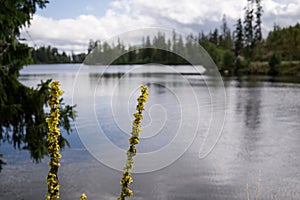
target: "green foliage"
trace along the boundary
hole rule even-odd
[[[231,72],[232,72],[233,75],[237,75],[242,72],[246,70],[248,74],[249,70],[248,68],[249,64],[249,60],[248,60],[241,56],[237,56],[235,60],[234,66]]]
[[[231,32],[229,28],[228,27],[226,19],[226,15],[223,15],[222,24],[221,29],[222,33],[219,38],[219,46],[224,49],[229,50],[231,50],[233,45],[232,37],[231,36]]]
[[[226,50],[228,51],[225,51],[223,55],[223,59],[222,66],[226,68],[230,68],[234,67],[235,57],[234,52],[230,51]]]
[[[253,21],[254,17],[253,12],[254,12],[253,3],[255,1],[251,0],[247,0],[247,6],[245,8],[244,28],[244,33],[246,49],[249,51],[247,52],[248,54],[251,47],[253,43]]]
[[[254,35],[251,44],[247,46],[247,40],[245,36],[246,33],[240,18],[237,22],[233,37],[230,36],[230,31],[227,26],[225,18],[223,18],[223,24],[220,31],[217,29],[207,35],[201,33],[197,36],[191,34],[184,38],[173,33],[172,39],[166,39],[163,33],[159,33],[152,39],[147,35],[143,41],[142,48],[135,49],[131,46],[125,47],[120,40],[116,46],[98,41],[93,45],[94,49],[90,48],[91,53],[84,62],[87,64],[133,64],[156,63],[178,65],[190,64],[186,60],[197,60],[193,58],[201,56],[201,50],[199,43],[208,53],[221,71],[226,71],[232,74],[244,73],[251,74],[268,74],[269,66],[256,63],[259,62],[268,61],[273,54],[276,53],[286,60],[288,58],[295,60],[299,58],[300,52],[299,46],[300,42],[298,31],[300,25],[286,29],[282,29],[278,27],[270,33],[266,40],[260,39],[260,19],[257,18],[261,16],[262,9],[260,5],[260,1],[256,0],[256,9],[252,8],[255,13],[253,31]],[[289,33],[283,40],[282,38],[281,31]],[[292,71],[298,70],[298,67],[289,66],[293,67]],[[203,58],[201,65],[205,63],[207,59]],[[164,48],[172,52],[168,52],[159,48]],[[289,73],[287,69],[283,69],[284,73]],[[293,44],[292,48],[286,44]],[[125,49],[130,51],[125,53]],[[115,57],[119,59],[112,60]]]
[[[41,47],[37,49],[32,49],[31,51],[31,55],[33,60],[35,64],[45,64],[62,63],[71,63],[72,61],[70,56],[67,56],[67,54],[65,52],[59,53],[57,48],[53,48],[50,46],[46,47]],[[76,56],[74,55],[73,55],[71,56]]]
[[[65,63],[82,63],[84,60],[86,56],[86,54],[84,53],[74,54],[72,51],[72,54],[70,56],[66,54],[67,53],[63,51],[62,53],[59,52],[57,48],[49,46],[45,47],[43,46],[36,49],[31,48],[31,56],[34,64],[46,64]]]
[[[244,37],[242,21],[243,20],[239,19],[238,18],[236,26],[236,30],[234,32],[234,49],[236,56],[241,55],[242,51],[244,48]]]
[[[266,50],[272,54],[270,55],[276,54],[281,56],[282,60],[287,60],[285,61],[294,60],[300,60],[300,24],[298,23],[294,26],[290,26],[286,28],[280,28],[279,26],[275,25],[273,31],[270,32],[267,38],[266,43]]]
[[[261,26],[262,22],[261,17],[262,17],[263,9],[261,4],[261,0],[255,0],[256,6],[255,16],[256,16],[254,28],[254,42],[261,42],[262,38],[262,30]]]
[[[211,57],[217,66],[219,67],[221,66],[222,58],[222,50],[219,48],[214,44],[205,39],[202,39],[201,43],[200,43],[203,47],[208,53]]]
[[[245,48],[244,49],[244,56],[248,59],[253,59],[256,47],[261,45],[262,37],[262,33],[261,26],[262,22],[261,17],[262,17],[263,9],[261,5],[261,0],[247,0],[247,5],[245,8],[244,29],[244,34],[243,32]],[[240,26],[238,21],[237,29],[241,28],[240,27]],[[237,32],[239,32],[238,29]]]
[[[145,36],[142,40],[142,46],[137,47],[129,45],[125,46],[122,41],[118,40],[116,44],[109,44],[105,42],[90,40],[88,50],[89,54],[85,60],[86,54],[82,53],[77,55],[72,52],[72,56],[68,56],[64,53],[59,53],[57,48],[47,47],[42,47],[32,51],[32,56],[35,63],[59,63],[74,62],[81,63],[84,59],[85,64],[95,65],[100,64],[135,64],[156,63],[176,65],[184,65],[189,64],[186,60],[197,60],[196,57],[202,55],[202,51],[198,44],[200,43],[209,54],[220,70],[226,70],[234,73],[241,71],[248,73],[252,73],[268,71],[264,69],[257,69],[262,65],[250,65],[254,62],[258,62],[269,61],[273,54],[278,54],[283,60],[287,61],[300,60],[300,26],[298,23],[295,27],[283,28],[275,26],[273,31],[269,34],[265,41],[262,37],[262,29],[261,31],[263,9],[261,4],[261,0],[247,0],[247,5],[244,11],[244,19],[238,19],[232,36],[230,30],[227,25],[226,18],[224,14],[220,28],[216,28],[207,35],[202,32],[196,36],[191,34],[184,38],[174,32],[171,38],[166,38],[164,33],[158,33],[152,38]],[[23,51],[28,51],[25,45]],[[198,64],[206,63],[207,57],[203,62]],[[17,56],[13,59],[17,61]],[[299,69],[296,67],[292,71]],[[23,57],[20,61],[24,61]],[[14,71],[12,67],[10,70]]]
[[[13,0],[9,1],[2,1],[0,9],[0,94],[0,142],[8,142],[18,149],[25,149],[29,151],[32,159],[39,162],[47,152],[46,145],[46,140],[47,126],[45,122],[45,118],[48,114],[44,112],[44,107],[49,96],[48,85],[51,80],[45,82],[41,82],[35,89],[26,87],[18,81],[19,70],[26,64],[30,62],[30,48],[26,45],[19,42],[20,29],[25,26],[30,24],[30,19],[35,12],[37,7],[44,8],[48,1],[46,0]],[[70,129],[70,120],[75,118],[75,114],[72,106],[61,106],[60,108],[63,114],[61,126],[65,128],[69,133]],[[60,139],[61,145],[66,144],[66,140],[62,136]],[[4,162],[0,160],[0,166]]]
[[[84,61],[85,64],[93,65],[102,64],[138,64],[153,63],[170,64],[175,65],[190,64],[182,57],[188,58],[199,51],[199,46],[196,40],[191,40],[187,38],[188,43],[184,43],[183,38],[175,36],[175,43],[173,43],[169,40],[167,41],[164,34],[159,33],[151,40],[149,36],[146,37],[146,43],[143,43],[141,47],[131,47],[130,44],[127,48],[120,40],[117,45],[111,45],[106,42],[96,41],[95,42],[91,40],[89,46],[88,50],[89,54]],[[114,58],[118,58],[115,61]]]
[[[269,61],[269,68],[270,66],[269,74],[272,75],[277,75],[278,73],[278,69],[276,69],[280,66],[281,60],[280,56],[279,56],[275,54],[273,54]]]
[[[29,47],[23,44],[19,43],[18,38],[20,34],[20,29],[25,26],[29,24],[33,13],[35,13],[37,7],[43,8],[49,2],[46,0],[12,0],[10,1],[2,1],[0,9],[0,48],[0,63],[1,67],[4,70],[8,71],[9,75],[18,75],[19,70],[21,69],[24,64],[28,62],[29,56]]]

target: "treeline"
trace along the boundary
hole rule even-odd
[[[64,52],[60,53],[57,48],[49,46],[45,47],[44,46],[39,48],[31,50],[31,57],[33,61],[34,64],[45,64],[64,63],[82,63],[86,55],[85,53],[76,54],[72,53],[71,55],[67,55],[66,52]]]
[[[106,64],[110,63],[117,64],[132,64],[154,62],[165,64],[188,64],[188,61],[192,60],[196,57],[203,56],[203,52],[199,46],[199,44],[207,51],[220,70],[237,72],[240,68],[247,67],[251,61],[262,60],[263,56],[261,49],[264,43],[262,36],[261,23],[262,11],[261,0],[247,0],[247,5],[245,8],[245,14],[244,19],[238,19],[234,31],[231,31],[227,24],[226,16],[223,17],[221,26],[206,34],[202,32],[198,34],[191,34],[184,38],[174,31],[171,37],[166,37],[164,33],[159,33],[151,39],[148,35],[142,39],[142,44],[140,49],[135,49],[135,47],[127,46],[123,45],[122,41],[118,41],[116,45],[111,45],[105,42],[91,40],[87,52],[92,53],[85,62],[88,64]],[[119,57],[116,55],[120,55],[128,49],[129,52]],[[111,60],[117,56],[118,60]],[[165,51],[159,49],[165,49]]]
[[[247,0],[247,4],[244,10],[244,17],[237,20],[232,31],[227,24],[226,15],[224,15],[220,27],[210,31],[208,34],[201,32],[197,34],[191,34],[183,38],[174,31],[171,36],[160,33],[153,37],[145,36],[142,40],[141,46],[124,45],[123,41],[118,40],[115,44],[111,44],[97,40],[90,40],[87,50],[88,54],[72,55],[68,57],[65,53],[59,54],[56,48],[47,47],[43,47],[33,52],[33,58],[36,63],[77,62],[81,62],[84,60],[85,64],[133,64],[156,63],[178,65],[189,64],[189,61],[199,61],[199,56],[202,61],[196,64],[206,64],[208,58],[204,56],[203,50],[199,44],[206,50],[218,67],[220,71],[229,74],[249,73],[252,74],[288,74],[299,73],[300,67],[298,60],[300,60],[300,26],[298,23],[294,26],[284,28],[274,25],[274,29],[270,32],[265,39],[262,36],[262,20],[263,9],[261,4],[261,0]]]
[[[164,33],[158,32],[157,35],[152,38],[151,39],[149,35],[142,39],[142,44],[139,46],[125,46],[119,39],[116,45],[111,45],[106,42],[105,41],[102,45],[101,41],[90,41],[88,51],[88,56],[86,57],[85,64],[89,64],[93,65],[98,64],[134,64],[157,63],[173,65],[179,65],[190,64],[188,60],[191,60],[190,56],[190,52],[193,51],[193,55],[199,55],[200,47],[197,41],[191,37],[186,38],[186,41],[181,35],[177,35],[174,30],[172,39],[169,38],[167,39]]]
[[[196,56],[201,56],[202,52],[198,44],[200,44],[209,54],[218,67],[220,71],[229,74],[269,74],[273,75],[280,74],[299,74],[300,68],[300,35],[299,24],[284,29],[274,24],[274,29],[270,32],[265,39],[262,36],[262,20],[263,9],[261,4],[261,0],[247,0],[247,4],[244,10],[244,17],[237,20],[233,31],[228,27],[225,14],[223,17],[221,26],[211,31],[207,34],[203,32],[196,34],[191,34],[184,38],[174,32],[171,37],[166,37],[163,33],[159,33],[151,39],[148,35],[142,39],[141,49],[136,49],[130,46],[124,46],[120,40],[116,45],[109,45],[108,43],[99,41],[90,41],[88,51],[94,53],[86,61],[87,64],[135,64],[152,62],[166,64],[188,64],[188,61],[192,59]],[[129,52],[119,57],[115,55],[121,55],[125,50],[129,50]],[[160,50],[160,48],[168,50],[166,51]],[[117,61],[112,59],[118,57]],[[167,51],[176,52],[174,54]],[[175,54],[179,53],[182,57]]]
[[[261,24],[262,9],[260,0],[247,0],[248,3],[245,9],[245,20],[238,19],[234,31],[231,31],[227,24],[226,15],[223,16],[222,22],[221,26],[206,34],[202,32],[198,34],[191,34],[184,38],[174,31],[171,37],[166,37],[164,33],[159,33],[151,39],[149,36],[142,38],[142,45],[138,48],[124,45],[122,41],[118,41],[116,45],[111,45],[106,42],[96,41],[90,41],[88,49],[89,57],[85,62],[88,64],[129,64],[146,63],[150,62],[166,64],[189,64],[188,61],[195,60],[196,57],[203,57],[205,63],[206,59],[199,44],[207,51],[220,70],[236,71],[240,68],[247,66],[251,60],[260,59],[262,58],[260,50],[263,43]],[[119,57],[116,55],[120,55],[128,49],[129,52]],[[111,60],[117,56],[118,60]]]

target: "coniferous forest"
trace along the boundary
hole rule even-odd
[[[106,59],[113,58],[126,50],[128,52],[112,62],[111,64],[136,64],[155,63],[175,65],[189,64],[187,60],[183,59],[188,57],[191,53],[195,54],[199,53],[199,44],[207,51],[222,73],[227,74],[259,74],[282,75],[294,75],[300,73],[300,23],[287,27],[281,27],[275,24],[272,31],[270,31],[264,39],[262,35],[262,21],[263,9],[261,5],[261,0],[247,0],[247,5],[244,11],[244,18],[237,20],[233,30],[231,30],[227,24],[226,15],[224,15],[219,28],[216,28],[208,33],[200,32],[197,34],[191,34],[184,38],[180,35],[173,32],[172,38],[167,38],[164,33],[159,33],[154,37],[146,36],[140,40],[142,45],[138,51],[134,46],[124,45],[124,41],[120,41],[116,44],[111,44],[97,40],[90,40],[88,46],[87,52],[96,51],[98,56],[85,61],[86,64],[100,64],[107,63]],[[33,63],[38,64],[63,63],[80,63],[84,62],[86,55],[85,53],[67,55],[65,52],[60,53],[57,48],[49,46],[31,50]],[[181,57],[171,52],[181,52]]]

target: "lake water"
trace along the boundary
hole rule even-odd
[[[139,153],[135,159],[135,172],[133,176],[134,181],[131,187],[135,193],[132,199],[167,200],[176,200],[191,199],[195,200],[244,199],[255,199],[257,187],[259,199],[300,199],[300,78],[283,78],[279,80],[267,77],[224,78],[224,88],[218,83],[216,78],[194,75],[195,70],[188,66],[173,67],[148,65],[145,72],[145,66],[113,66],[107,69],[103,66],[57,65],[30,65],[21,71],[20,81],[27,86],[35,87],[41,80],[52,79],[60,81],[65,92],[63,97],[68,104],[77,104],[78,117],[73,126],[73,132],[67,137],[72,146],[62,151],[61,167],[59,173],[61,188],[61,199],[68,200],[79,199],[81,193],[86,193],[89,199],[115,199],[120,190],[119,182],[122,175],[121,169],[124,163],[131,123],[136,101],[139,94],[138,87],[141,83],[149,86],[149,100],[146,104],[142,126],[143,130],[140,143],[136,146]],[[0,175],[0,199],[44,199],[47,189],[45,178],[48,172],[47,157],[40,164],[33,164],[27,152],[15,150],[9,145],[3,143],[0,149],[6,163]]]

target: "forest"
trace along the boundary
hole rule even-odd
[[[64,63],[82,63],[87,54],[84,53],[76,54],[72,53],[71,55],[67,55],[67,53],[65,52],[60,53],[57,48],[49,46],[45,47],[43,46],[41,47],[36,49],[32,49],[31,52],[32,62],[36,64],[45,64]]]
[[[32,62],[36,64],[67,63],[104,64],[136,64],[155,63],[177,65],[190,64],[185,58],[199,54],[199,44],[206,50],[218,67],[221,73],[230,75],[243,74],[296,75],[300,73],[300,23],[286,27],[281,27],[275,24],[272,31],[269,32],[265,39],[262,36],[262,29],[261,29],[263,9],[260,0],[253,1],[249,0],[244,12],[244,19],[237,19],[233,32],[228,26],[225,14],[219,28],[216,28],[208,33],[202,31],[197,34],[190,34],[185,37],[178,35],[174,30],[171,38],[167,38],[164,33],[157,33],[155,37],[146,36],[141,39],[141,45],[138,49],[136,46],[124,45],[124,41],[118,41],[117,44],[111,44],[97,40],[90,40],[88,44],[87,54],[84,53],[67,55],[65,52],[59,53],[57,48],[49,46],[32,49]],[[91,52],[97,56],[85,58]],[[120,54],[117,60],[110,60]],[[179,52],[179,56],[170,52]]]

